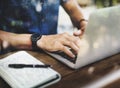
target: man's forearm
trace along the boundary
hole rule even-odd
[[[78,28],[80,28],[80,23],[79,23],[81,19],[84,19],[84,17],[82,13],[82,11],[76,0],[69,0],[65,3],[62,4],[64,5],[62,5],[66,11],[69,15],[75,27],[76,26]]]
[[[0,39],[2,42],[3,49],[4,48],[6,48],[6,44],[5,46],[4,43],[5,41],[8,45],[8,47],[11,46],[18,49],[32,49],[31,44],[32,46],[30,38],[31,34],[17,34],[3,31],[0,30]]]

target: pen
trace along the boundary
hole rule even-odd
[[[38,64],[9,64],[8,67],[13,68],[46,68],[51,67],[51,65],[45,64],[42,65]]]

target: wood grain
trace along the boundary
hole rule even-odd
[[[105,59],[92,64],[88,65],[77,70],[75,70],[71,69],[62,63],[58,61],[50,56],[42,52],[36,51],[27,51],[27,52],[35,57],[39,60],[47,64],[53,65],[52,66],[52,68],[59,72],[62,76],[62,79],[57,83],[48,87],[49,88],[79,88],[83,87],[88,84],[101,78],[114,70],[116,70],[120,68],[120,54],[119,54],[109,57]],[[104,87],[105,88],[120,88],[119,83],[120,85],[120,80],[118,80]],[[0,80],[0,88],[10,88],[10,87],[1,77]],[[15,52],[12,52],[7,54],[1,55],[0,54],[0,58],[2,58],[11,54]]]

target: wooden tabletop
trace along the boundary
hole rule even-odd
[[[117,54],[113,56],[109,57],[105,59],[92,64],[88,65],[77,70],[74,70],[68,67],[55,59],[48,55],[42,52],[34,51],[27,51],[27,52],[35,57],[41,61],[47,64],[53,65],[52,66],[52,68],[57,71],[61,74],[62,78],[59,82],[48,87],[49,88],[80,88],[85,86],[102,78],[111,72],[119,69],[120,67],[120,54]],[[118,80],[104,87],[105,88],[120,88],[120,80]],[[10,88],[10,87],[1,77],[0,80],[0,88]],[[15,52],[11,52],[3,55],[0,55],[0,58],[2,58],[11,54]]]

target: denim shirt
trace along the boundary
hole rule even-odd
[[[56,34],[57,32],[58,16],[59,7],[60,3],[60,0],[0,0],[0,30],[9,31],[7,32],[22,33],[36,33],[48,35],[49,34]],[[66,0],[62,0],[62,2],[66,2]]]

